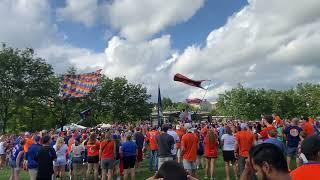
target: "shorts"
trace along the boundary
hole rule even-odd
[[[185,170],[190,170],[188,171],[192,170],[196,170],[196,162],[194,161],[183,160],[183,166]]]
[[[143,155],[142,148],[138,148],[137,161],[138,162],[142,162],[143,160]]]
[[[82,164],[83,162],[83,161],[82,157],[73,157],[72,159],[72,163],[75,164]]]
[[[234,151],[223,151],[223,158],[225,162],[230,162],[228,161],[234,162],[236,159],[234,155]]]
[[[88,156],[87,159],[88,163],[92,164],[99,163],[99,156]]]
[[[287,147],[287,156],[292,158],[297,156],[298,148],[296,147]]]
[[[116,166],[120,164],[120,160],[118,159],[116,160],[114,160],[114,166]]]
[[[123,157],[123,161],[124,169],[130,169],[135,167],[136,157],[137,156],[126,156],[128,157]]]
[[[11,168],[17,168],[16,163],[16,161],[12,160],[10,160],[9,163]]]
[[[165,164],[166,161],[170,161],[173,160],[173,157],[162,157],[164,158],[160,157],[158,159],[158,171],[164,162]]]
[[[67,164],[67,160],[64,158],[57,158],[57,160],[53,162],[53,165],[56,166],[65,166]]]
[[[101,168],[104,169],[108,169],[106,170],[112,169],[113,169],[113,168],[115,164],[114,161],[116,160],[110,159],[103,159],[105,160],[101,160]]]

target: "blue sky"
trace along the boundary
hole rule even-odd
[[[211,31],[225,24],[229,16],[238,11],[246,5],[247,5],[247,0],[206,0],[203,7],[199,9],[193,17],[186,22],[183,22],[176,25],[172,25],[160,32],[154,35],[154,37],[158,37],[164,34],[171,34],[172,46],[175,49],[182,50],[191,44],[202,44],[206,39],[206,38]],[[68,36],[67,42],[78,47],[91,49],[97,52],[102,52],[106,47],[107,40],[105,37],[106,32],[110,33],[110,39],[113,35],[117,35],[117,30],[114,29],[100,21],[92,27],[86,27],[79,23],[61,21],[54,19],[59,27],[59,31]],[[57,1],[51,1],[53,8],[61,8],[66,5],[64,0]],[[55,14],[52,15],[56,18]]]
[[[172,80],[175,73],[180,73],[194,79],[211,79],[215,85],[211,87],[207,94],[207,99],[213,101],[222,93],[231,89],[241,82],[245,87],[260,88],[286,89],[294,87],[298,83],[305,82],[320,83],[320,56],[318,52],[320,45],[320,0],[300,1],[282,0],[153,0],[21,0],[0,0],[0,42],[4,42],[11,46],[19,48],[32,47],[39,57],[43,58],[52,65],[56,73],[63,74],[71,66],[76,67],[79,72],[91,72],[102,68],[105,75],[111,78],[118,77],[126,77],[130,83],[141,83],[147,88],[149,93],[155,97],[157,92],[157,85],[161,84],[162,94],[179,102],[187,98],[197,98],[202,97],[203,91],[176,83]]]

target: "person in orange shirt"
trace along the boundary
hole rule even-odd
[[[179,142],[176,143],[177,151],[177,162],[180,163],[181,161],[181,144],[182,136],[185,134],[183,130],[182,132],[180,125],[177,125],[176,128],[176,132],[179,137]]]
[[[213,179],[215,172],[215,167],[216,159],[218,156],[218,139],[216,135],[212,129],[209,129],[206,134],[207,134],[204,140],[204,147],[205,147],[204,151],[204,155],[206,159],[206,168],[205,172],[207,178],[210,170],[210,179]]]
[[[102,180],[106,180],[107,178],[105,177],[108,177],[108,180],[112,180],[113,168],[115,163],[114,161],[116,154],[116,148],[115,143],[112,139],[112,135],[110,132],[106,132],[104,139],[100,144],[100,148],[99,155],[101,164],[102,172]]]
[[[33,143],[34,145],[34,142],[29,132],[26,132],[25,134],[25,138],[26,142],[24,146],[23,147],[25,153],[27,153],[29,148]]]
[[[146,139],[146,141],[150,148],[150,155],[149,168],[150,172],[155,171],[157,171],[158,167],[158,163],[157,152],[158,148],[156,140],[158,135],[159,135],[159,132],[156,127],[153,127],[151,131],[147,132]],[[154,165],[155,163],[155,167],[153,167]]]
[[[292,180],[304,180],[319,179],[320,165],[320,136],[318,136],[314,135],[309,137],[304,140],[301,147],[301,151],[302,153],[305,157],[308,162],[298,168],[294,170],[290,173]]]
[[[261,137],[262,135],[263,141],[264,141],[268,139],[269,137],[268,138],[269,131],[274,130],[272,131],[277,132],[277,129],[273,126],[272,122],[273,124],[273,117],[269,115],[268,115],[264,117],[263,120],[262,124],[263,124],[267,127],[263,129],[262,130],[260,133]]]
[[[303,122],[303,129],[307,134],[307,136],[311,136],[314,135],[314,130],[313,125],[309,122],[309,118],[308,117],[304,117],[302,118]]]
[[[195,176],[196,166],[197,155],[197,151],[199,147],[199,141],[197,135],[195,134],[191,124],[186,122],[185,127],[187,129],[187,133],[186,134],[182,136],[181,145],[181,150],[183,157],[183,163],[184,169],[194,176]]]
[[[100,146],[100,142],[96,139],[97,137],[95,133],[92,133],[89,138],[89,140],[86,146],[87,152],[88,167],[87,172],[87,178],[89,178],[89,176],[93,169],[94,173],[94,179],[97,180],[98,178],[99,160],[99,154]]]
[[[241,129],[241,131],[237,132],[235,135],[236,140],[234,153],[235,151],[235,157],[239,159],[238,164],[239,162],[239,166],[240,174],[242,173],[245,167],[245,162],[246,160],[249,156],[249,151],[254,144],[255,141],[254,134],[253,134],[248,131],[248,127],[246,123],[241,123],[240,127]]]

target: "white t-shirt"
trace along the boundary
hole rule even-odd
[[[223,136],[222,134],[221,140],[222,140],[224,144],[223,145],[223,150],[226,151],[234,151],[235,145],[235,137],[233,135],[225,134]]]
[[[72,148],[73,157],[81,157],[81,153],[85,151],[85,148],[82,144],[77,146],[76,147],[73,143]]]
[[[176,143],[179,142],[179,137],[176,132],[172,130],[168,130],[167,133],[173,137],[174,141],[175,142],[174,147],[171,151],[172,156],[173,155],[176,155],[177,153]]]
[[[5,151],[4,142],[0,142],[0,155],[2,155],[6,154]]]
[[[57,157],[57,160],[62,161],[66,161],[66,153],[68,149],[68,146],[65,144],[61,146],[59,150],[58,151],[56,146],[55,144],[53,148],[55,149]]]

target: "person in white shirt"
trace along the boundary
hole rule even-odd
[[[230,163],[232,164],[234,171],[235,178],[237,179],[238,175],[237,171],[238,172],[236,164],[236,159],[234,155],[235,142],[235,138],[230,127],[228,126],[225,127],[226,134],[222,135],[221,140],[221,142],[223,146],[223,156],[225,163],[226,180],[230,180],[230,171],[229,169]]]
[[[173,128],[171,124],[169,124],[169,130],[166,132],[173,137],[174,141],[175,142],[174,147],[171,151],[171,153],[173,156],[173,160],[176,160],[177,156],[177,149],[176,145],[178,141],[179,142],[180,140],[178,135],[174,130],[173,132]]]
[[[71,150],[72,157],[71,157],[73,169],[72,172],[72,178],[77,179],[83,175],[84,177],[83,167],[82,169],[83,163],[83,156],[85,152],[85,148],[83,144],[80,144],[78,140],[75,140],[75,144],[72,145]]]
[[[68,147],[65,143],[64,139],[61,137],[57,139],[56,143],[53,147],[56,152],[57,158],[56,162],[55,160],[54,162],[54,166],[55,176],[61,175],[60,176],[60,178],[63,179],[66,175],[65,170],[65,166],[67,163],[66,155],[68,148]]]

